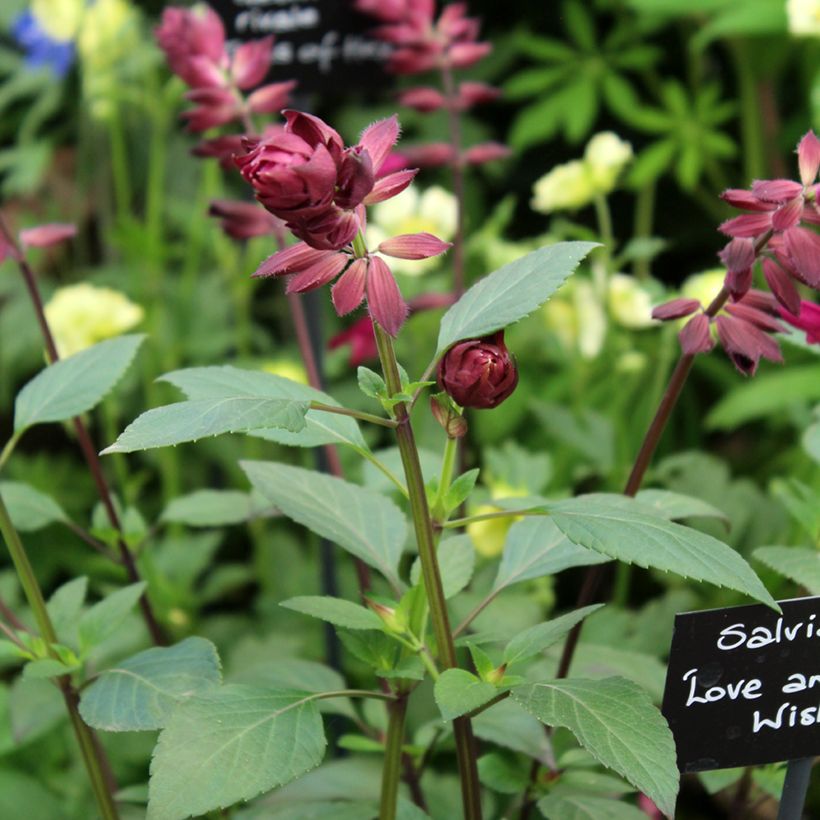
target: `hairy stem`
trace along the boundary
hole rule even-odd
[[[407,708],[407,697],[404,695],[399,697],[388,706],[389,719],[385,743],[385,757],[383,765],[380,803],[379,820],[395,820],[397,803],[398,789],[401,780],[402,754]]]

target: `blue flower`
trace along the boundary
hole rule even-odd
[[[53,71],[58,78],[64,77],[74,61],[75,51],[73,42],[53,39],[43,30],[40,23],[29,9],[19,14],[12,24],[12,34],[21,47],[26,51],[26,65],[32,68],[46,67]]]

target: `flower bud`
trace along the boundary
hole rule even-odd
[[[441,359],[438,369],[438,385],[460,406],[481,409],[491,409],[503,402],[514,390],[518,381],[518,372],[512,357],[504,344],[503,330],[489,336],[461,342],[450,348]]]
[[[450,399],[446,394],[438,394],[431,396],[430,403],[431,411],[434,417],[447,434],[448,438],[453,439],[461,438],[466,434],[468,427],[466,419],[454,408]]]

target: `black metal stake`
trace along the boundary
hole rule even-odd
[[[777,820],[802,820],[812,767],[814,762],[812,757],[788,761],[786,774]]]

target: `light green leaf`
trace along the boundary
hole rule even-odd
[[[0,494],[9,511],[12,522],[17,530],[23,532],[29,532],[38,530],[56,522],[65,523],[69,520],[67,515],[57,502],[50,496],[25,483],[9,481],[0,483]]]
[[[547,760],[552,752],[551,745],[540,722],[513,700],[509,698],[482,712],[473,719],[473,728],[476,736],[488,742],[516,752],[520,752],[542,761]]]
[[[136,605],[146,586],[145,582],[139,582],[125,587],[109,595],[86,611],[80,619],[78,628],[81,646],[86,649],[97,646],[116,631]]]
[[[109,392],[124,374],[145,337],[141,335],[128,335],[105,341],[49,366],[28,383],[19,393],[16,400],[14,430],[19,432],[37,424],[62,421],[74,417],[90,410]]]
[[[225,686],[220,689],[193,697],[178,708],[161,734],[152,760],[147,820],[182,820],[192,815],[197,816],[245,800],[294,780],[319,765],[324,755],[326,744],[321,718],[315,702],[303,692],[262,690],[244,686]]]
[[[206,399],[187,401],[152,409],[142,414],[121,433],[115,443],[103,450],[103,454],[130,452],[179,444],[228,433],[240,433],[267,427],[278,427],[297,432],[305,427],[305,414],[309,406],[309,402],[286,399],[271,399],[255,397],[235,397]]]
[[[72,670],[77,668],[77,665],[69,666],[56,659],[50,658],[44,658],[30,661],[23,669],[23,677],[26,679],[46,679],[69,674]]]
[[[642,689],[630,681],[617,677],[600,680],[564,679],[524,685],[512,689],[512,698],[547,726],[568,728],[585,748],[601,763],[619,773],[649,797],[669,818],[673,817],[679,782],[674,741],[666,721]]]
[[[548,504],[546,508],[559,530],[575,543],[622,561],[676,573],[682,576],[705,581],[742,592],[776,609],[777,604],[748,564],[737,552],[717,539],[693,529],[645,514],[641,505],[636,502],[634,510],[629,510],[621,496],[615,504],[609,505],[602,494],[590,498],[582,496]]]
[[[338,626],[350,629],[379,630],[383,629],[383,621],[371,610],[358,604],[343,599],[326,596],[298,596],[282,602],[281,606],[328,622]]]
[[[762,562],[777,572],[805,588],[813,595],[820,595],[820,552],[810,548],[775,546],[757,548],[753,553],[754,558]]]
[[[594,612],[601,608],[603,604],[598,604],[585,607],[566,614],[550,621],[536,625],[517,635],[509,642],[504,651],[503,662],[508,665],[519,662],[539,654],[565,636],[575,625]]]
[[[52,595],[47,604],[47,611],[60,638],[73,634],[86,596],[88,583],[87,577],[83,576],[74,579],[60,586]]]
[[[820,463],[820,422],[816,422],[807,428],[803,436],[802,441],[803,446],[807,453],[818,463]]]
[[[398,567],[407,532],[406,518],[390,499],[338,478],[300,468],[277,463],[245,461],[240,463],[254,487],[269,499],[287,516],[347,550],[384,574],[394,585],[399,586]]]
[[[0,773],[0,817],[9,818],[19,817],[23,806],[25,815],[35,820],[66,820],[66,805],[39,781],[46,778],[36,778],[11,768],[1,768]]]
[[[537,805],[543,816],[549,820],[646,820],[647,815],[632,805],[609,799],[581,794],[566,795],[562,794],[549,794],[540,800]]]
[[[255,494],[229,490],[215,490],[203,489],[172,500],[162,513],[161,520],[165,522],[183,524],[193,527],[218,527],[239,524],[273,511],[272,505],[266,499]]]
[[[475,563],[475,550],[469,535],[459,535],[445,539],[440,544],[437,551],[439,566],[445,598],[449,599],[455,596],[465,588],[472,577]],[[416,585],[421,581],[421,566],[420,561],[417,557],[411,568],[411,584]]]
[[[462,339],[485,336],[522,319],[549,299],[572,273],[580,262],[597,244],[588,242],[564,242],[539,249],[503,267],[482,279],[465,293],[446,313],[442,319],[437,347],[438,355]]]
[[[497,792],[504,794],[517,795],[523,794],[530,784],[529,767],[523,765],[519,758],[515,758],[510,755],[497,752],[492,752],[482,756],[478,761],[478,772],[482,784]]]
[[[443,672],[435,682],[434,695],[443,719],[448,721],[472,711],[483,705],[497,695],[499,691],[495,686],[480,679],[466,670],[458,669],[448,669]]]
[[[106,670],[83,692],[80,704],[80,712],[86,723],[95,728],[107,731],[143,731],[163,728],[177,706],[192,696],[216,688],[221,681],[220,664],[216,648],[211,642],[199,637],[190,637],[171,647],[154,647],[134,655],[113,668]]]
[[[686,519],[692,517],[707,517],[720,519],[728,525],[729,521],[726,514],[712,505],[698,498],[670,491],[659,489],[646,489],[638,492],[635,499],[645,506],[651,508],[657,515],[672,520]]]
[[[526,518],[513,524],[509,531],[493,588],[496,593],[514,583],[556,573],[571,567],[603,563],[607,560],[596,553],[570,541],[551,519],[536,516]]]
[[[263,372],[246,370],[228,366],[215,366],[180,370],[164,375],[160,379],[175,385],[185,393],[188,399],[195,400],[248,396],[309,402],[314,401],[333,406],[339,406],[334,398],[322,392],[282,377]],[[344,444],[359,449],[367,448],[356,421],[350,417],[310,409],[305,416],[305,428],[298,432],[292,432],[282,429],[254,430],[250,434],[286,445],[310,447],[331,443]]]

